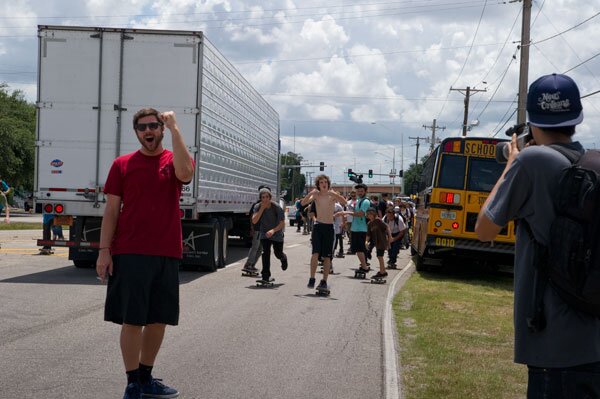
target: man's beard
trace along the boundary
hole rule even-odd
[[[153,140],[149,141],[144,137],[140,138],[138,135],[138,139],[143,147],[147,151],[151,153],[154,153],[159,147],[164,137],[164,132],[162,132],[157,136],[153,135]]]

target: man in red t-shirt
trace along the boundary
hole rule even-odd
[[[117,158],[111,167],[104,189],[106,196],[106,206],[102,222],[99,253],[96,269],[101,280],[108,278],[107,297],[105,307],[105,320],[121,324],[120,344],[127,377],[127,384],[124,399],[147,397],[173,398],[179,395],[178,391],[153,378],[151,372],[163,339],[166,325],[177,325],[179,313],[179,291],[178,270],[179,262],[182,257],[182,237],[179,206],[182,185],[190,182],[194,172],[194,163],[184,143],[173,112],[160,113],[153,108],[144,108],[134,115],[133,126],[141,146],[140,150]],[[163,148],[162,143],[165,125],[171,132],[173,152]]]

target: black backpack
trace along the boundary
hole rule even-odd
[[[535,307],[533,316],[527,320],[531,331],[541,331],[545,326],[545,319],[543,313],[543,296],[546,285],[550,284],[567,304],[578,310],[600,317],[600,151],[588,150],[582,155],[577,151],[558,145],[551,145],[551,147],[561,153],[571,162],[571,166],[564,169],[559,179],[559,187],[555,201],[556,217],[551,225],[549,246],[545,247],[534,240],[536,248],[536,269],[537,279],[534,291]],[[533,237],[530,226],[525,223],[530,236]]]

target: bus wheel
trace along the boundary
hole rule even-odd
[[[417,252],[414,257],[414,261],[415,265],[417,271],[421,272],[426,271],[430,270],[429,269],[425,263],[425,260],[423,256],[420,256]]]

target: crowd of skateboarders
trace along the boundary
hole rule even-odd
[[[297,233],[311,235],[311,252],[308,288],[315,288],[317,267],[321,263],[323,276],[317,287],[318,292],[325,295],[329,294],[328,278],[333,271],[332,257],[343,258],[347,255],[356,255],[360,264],[355,270],[355,277],[364,278],[370,271],[370,262],[374,249],[379,271],[371,277],[373,282],[384,282],[387,275],[386,266],[395,270],[398,255],[401,249],[409,247],[410,232],[414,210],[412,204],[397,198],[390,200],[385,192],[380,198],[375,195],[367,197],[368,187],[364,184],[357,184],[347,198],[331,189],[331,179],[322,173],[314,179],[314,188],[303,197],[295,199]],[[285,217],[282,207],[275,201],[269,187],[259,186],[259,200],[251,206],[250,213],[253,231],[253,242],[243,269],[243,275],[254,276],[262,275],[257,285],[272,286],[274,280],[271,275],[270,253],[273,246],[275,256],[281,261],[282,270],[286,270],[288,265],[287,257],[283,252]],[[343,243],[347,237],[348,249],[344,254]],[[262,267],[260,271],[255,265],[262,258]],[[386,250],[388,255],[387,265],[384,258]]]

